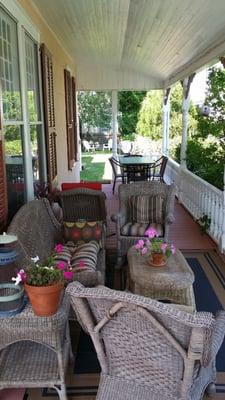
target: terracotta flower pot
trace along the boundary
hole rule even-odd
[[[28,296],[34,312],[36,316],[48,316],[52,315],[56,313],[59,306],[60,299],[62,290],[63,290],[64,286],[62,283],[57,283],[53,285],[40,287],[38,286],[32,286],[25,283],[24,286],[26,292]]]
[[[156,265],[162,265],[165,261],[165,257],[163,253],[152,253],[152,263]]]

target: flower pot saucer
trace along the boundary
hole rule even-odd
[[[157,267],[162,267],[166,266],[167,262],[167,260],[165,259],[159,264],[157,264],[153,263],[152,259],[148,259],[147,261],[147,265],[151,266],[152,267],[159,268]]]

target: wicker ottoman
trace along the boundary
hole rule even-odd
[[[166,266],[162,267],[153,267],[148,265],[146,257],[137,254],[133,245],[128,251],[127,258],[128,256],[128,266],[127,289],[133,292],[133,293],[159,300],[167,300],[182,305],[190,307],[190,311],[195,311],[195,302],[193,290],[194,275],[181,252],[177,249],[176,253],[168,258]]]

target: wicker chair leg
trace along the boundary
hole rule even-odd
[[[122,256],[117,256],[117,261],[115,267],[116,270],[120,270],[121,269],[123,265],[124,257]]]
[[[60,400],[67,400],[66,388],[65,384],[61,384],[61,387],[55,386],[54,387],[56,390],[58,394]]]
[[[216,393],[216,387],[214,382],[213,382],[209,384],[206,389],[206,392],[209,397],[213,397]]]
[[[112,191],[114,195],[115,186],[116,182],[116,178],[114,178],[113,187]]]

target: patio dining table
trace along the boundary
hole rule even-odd
[[[142,180],[148,180],[149,176],[151,175],[150,173],[151,169],[154,165],[154,164],[157,159],[157,157],[151,155],[139,156],[135,155],[131,155],[129,156],[119,156],[119,161],[121,165],[126,173],[127,179],[127,184],[131,181]]]

